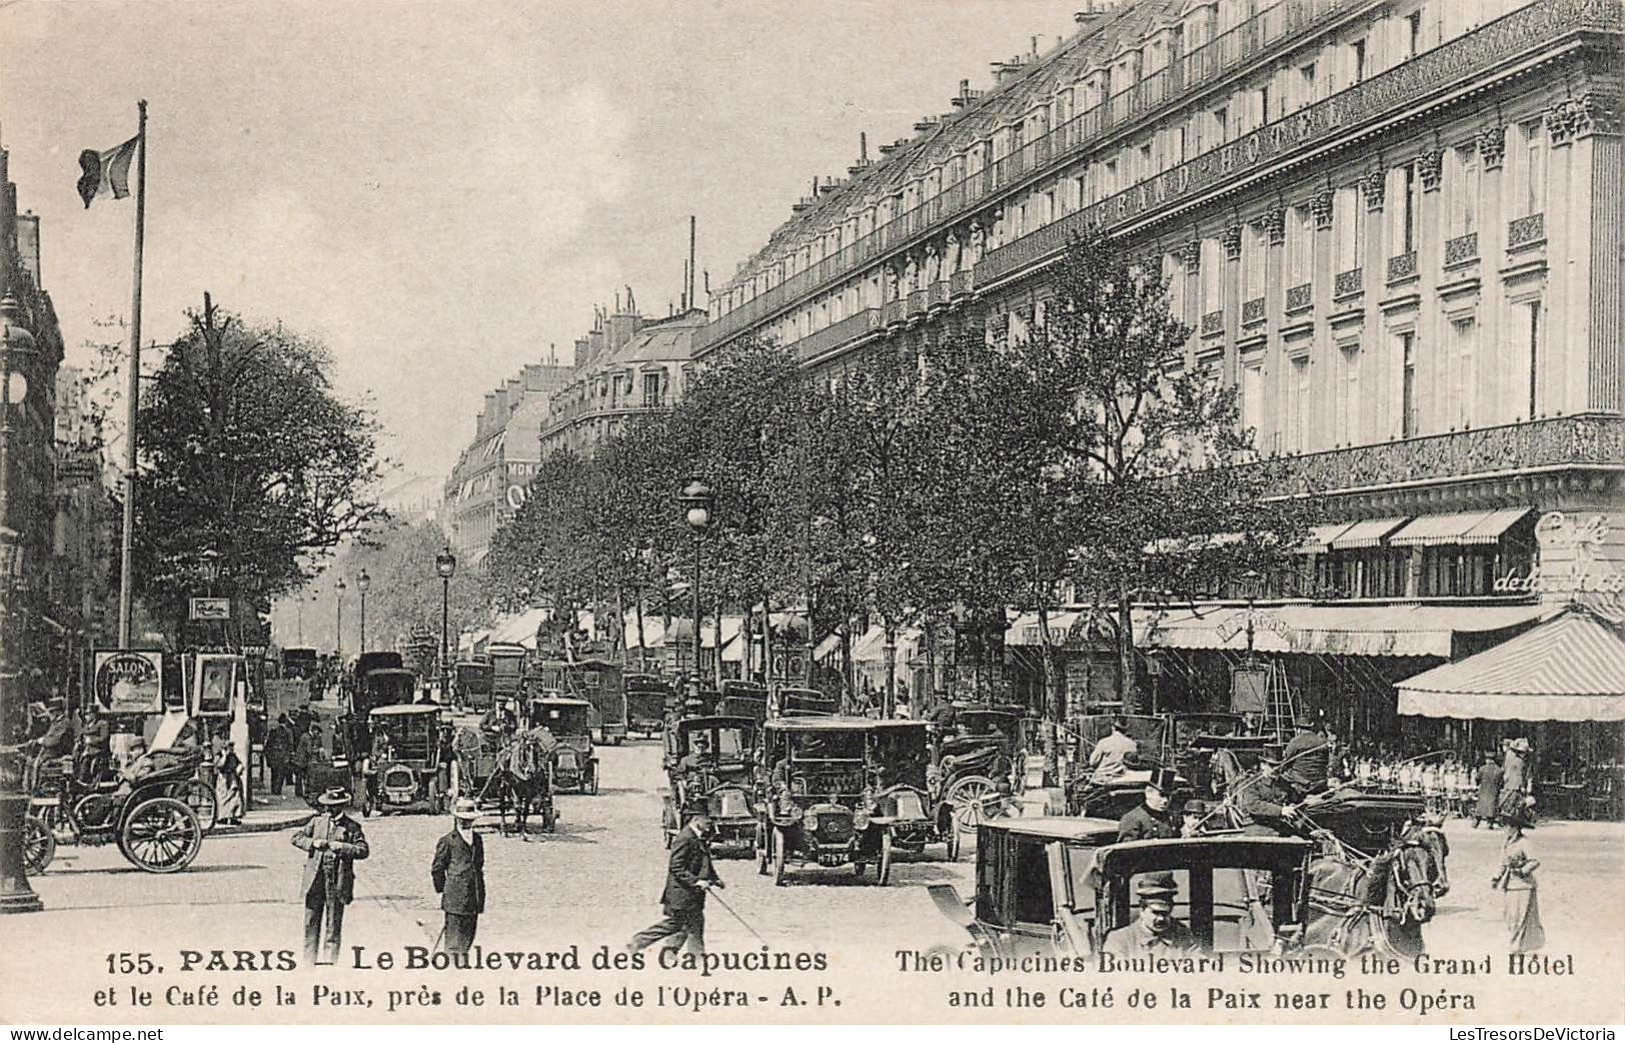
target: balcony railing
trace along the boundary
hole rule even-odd
[[[1202,337],[1214,336],[1224,333],[1224,315],[1222,310],[1215,310],[1202,315],[1200,328]]]
[[[972,291],[973,283],[973,273],[969,270],[955,272],[950,276],[949,285],[950,296],[957,297],[967,295]]]
[[[977,284],[991,281],[1062,247],[1072,236],[1099,225],[1111,231],[1179,204],[1222,183],[1345,135],[1350,129],[1409,106],[1478,72],[1498,68],[1582,29],[1619,32],[1625,25],[1625,8],[1611,0],[1538,0],[1390,69],[1046,226],[986,255],[976,267]],[[1113,118],[1110,98],[893,219],[710,323],[703,335],[704,343],[716,344],[812,292],[894,251],[952,218],[978,208],[1016,182],[1073,159],[1079,147],[1141,112]],[[1260,56],[1243,48],[1251,32],[1267,46],[1287,45],[1289,36],[1312,33],[1332,19],[1360,5],[1361,0],[1288,0],[1251,20],[1276,29],[1241,26],[1213,42],[1211,56],[1198,58],[1205,46],[1180,59],[1180,87],[1168,97],[1200,87]],[[1153,91],[1150,77],[1134,87]]]
[[[792,345],[803,361],[822,355],[848,342],[881,329],[881,310],[876,308],[868,308],[853,314],[827,327],[797,341]]]
[[[1244,327],[1264,323],[1266,315],[1266,301],[1264,297],[1259,297],[1244,302],[1242,306],[1242,322]]]
[[[928,285],[926,289],[926,304],[928,308],[946,305],[948,297],[948,286],[946,282],[939,280]]]
[[[904,300],[893,300],[884,304],[882,310],[882,323],[889,325],[901,323],[904,317]]]
[[[1444,266],[1449,267],[1476,259],[1479,255],[1478,238],[1476,232],[1472,232],[1446,240],[1444,247]]]
[[[1415,251],[1410,251],[1399,255],[1390,257],[1387,263],[1387,282],[1391,284],[1415,276],[1417,271],[1417,255]]]
[[[1537,213],[1511,220],[1508,225],[1507,246],[1511,249],[1545,240],[1543,213]]]
[[[1313,284],[1306,283],[1288,288],[1286,296],[1286,310],[1289,314],[1309,309],[1313,303]]]
[[[1338,273],[1335,277],[1334,286],[1334,298],[1341,298],[1360,293],[1363,289],[1363,269],[1356,268],[1348,271]]]
[[[1625,467],[1625,417],[1603,414],[1582,414],[1315,453],[1288,459],[1280,486],[1270,492],[1275,495],[1339,493],[1448,479],[1452,481],[1557,467]]]
[[[922,290],[916,290],[909,293],[906,299],[906,313],[910,316],[922,314],[926,311],[926,293]]]

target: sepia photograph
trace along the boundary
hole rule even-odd
[[[325,1037],[426,1025],[1054,1025],[1575,1027],[1625,1024],[1625,4],[1617,0],[625,0],[3,0],[0,31],[0,1022],[47,1031],[301,1024]]]

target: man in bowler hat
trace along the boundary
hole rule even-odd
[[[431,867],[431,875],[435,891],[442,895],[441,905],[444,915],[444,950],[451,955],[466,955],[474,941],[479,916],[483,911],[486,897],[483,841],[473,828],[479,812],[476,800],[460,798],[454,808],[454,829],[439,838]]]
[[[704,953],[704,909],[707,891],[725,886],[715,874],[706,839],[711,827],[709,816],[701,812],[677,833],[671,848],[666,884],[661,898],[666,918],[633,936],[627,951],[637,952],[663,939],[669,939],[668,949],[685,945],[691,953]]]
[[[340,949],[345,908],[354,896],[354,862],[368,858],[369,848],[360,823],[345,814],[351,795],[341,787],[331,787],[315,801],[321,812],[297,831],[292,838],[292,844],[308,853],[300,891],[305,904],[304,945],[307,963],[316,964],[319,946],[327,964],[335,963]],[[325,946],[321,946],[325,924]]]
[[[1151,772],[1142,804],[1131,810],[1120,819],[1118,841],[1146,839],[1171,839],[1181,836],[1179,814],[1170,806],[1177,779],[1176,771],[1160,767]]]

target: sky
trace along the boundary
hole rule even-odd
[[[134,202],[100,198],[86,211],[75,190],[81,149],[108,149],[135,135],[137,98],[149,101],[143,340],[173,340],[206,290],[225,308],[319,336],[333,352],[338,392],[376,408],[389,460],[407,473],[447,474],[471,436],[485,394],[529,362],[567,361],[599,305],[630,284],[644,314],[664,315],[680,294],[690,215],[698,217],[698,267],[719,287],[785,218],[816,176],[845,176],[866,130],[871,147],[910,134],[915,120],[947,111],[961,79],[989,87],[989,65],[1070,32],[1077,0],[837,0],[833,2],[491,2],[15,0],[0,4],[0,133],[22,209],[42,216],[43,283],[54,300],[73,361],[87,359],[82,342],[120,336],[106,321],[129,315]]]

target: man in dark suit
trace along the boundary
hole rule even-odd
[[[479,813],[476,801],[462,797],[456,803],[453,814],[455,828],[439,838],[431,867],[431,874],[435,891],[441,895],[444,915],[444,949],[448,954],[462,955],[468,952],[474,940],[479,916],[483,911],[485,902],[484,857],[483,841],[473,828]]]
[[[1181,834],[1180,816],[1171,806],[1171,800],[1177,784],[1177,775],[1173,769],[1159,768],[1152,771],[1141,804],[1124,815],[1119,822],[1119,841],[1178,838]]]
[[[663,939],[669,939],[668,948],[684,946],[692,953],[704,953],[704,908],[707,890],[725,886],[715,874],[706,840],[711,828],[709,816],[701,812],[678,832],[671,847],[667,877],[661,901],[666,915],[663,920],[635,935],[628,947],[628,952],[637,952]]]
[[[344,814],[351,795],[340,786],[325,791],[315,802],[323,812],[310,820],[293,835],[292,844],[308,853],[300,892],[305,905],[304,937],[306,961],[315,965],[325,919],[326,933],[323,962],[330,964],[336,962],[340,947],[345,907],[353,899],[354,879],[353,861],[368,858],[369,848],[360,823]]]

